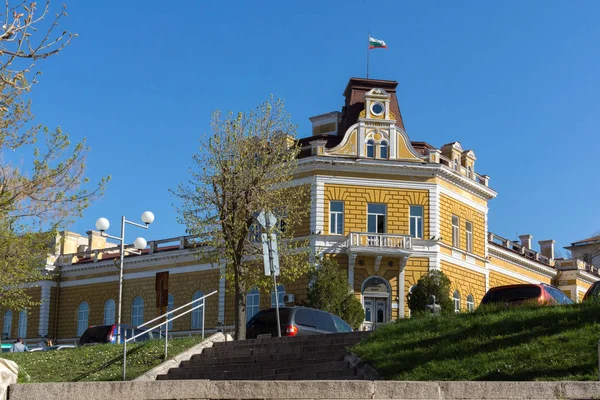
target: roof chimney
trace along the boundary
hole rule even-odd
[[[102,236],[101,232],[95,231],[87,231],[88,239],[88,250],[92,250],[103,249],[106,247],[106,238]]]
[[[526,248],[529,249],[531,249],[532,245],[532,240],[533,236],[529,234],[524,234],[526,235],[520,235],[519,237],[521,241],[521,245]]]
[[[538,241],[538,242],[540,246],[540,251],[542,255],[551,259],[554,259],[554,247],[555,241],[553,240],[540,240],[542,241]]]

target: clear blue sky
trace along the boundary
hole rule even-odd
[[[272,94],[284,98],[301,137],[310,135],[309,116],[341,109],[343,90],[350,76],[365,76],[367,32],[387,42],[389,49],[371,51],[371,78],[398,80],[398,97],[410,140],[425,141],[437,147],[458,140],[464,148],[476,151],[478,173],[491,175],[491,185],[500,195],[490,203],[489,230],[509,238],[529,232],[536,240],[555,239],[560,247],[600,230],[598,153],[600,118],[600,23],[600,1],[442,1],[414,2],[395,1],[209,2],[197,0],[172,3],[154,0],[133,2],[113,1],[68,1],[69,18],[61,26],[80,34],[73,44],[57,57],[38,63],[44,73],[31,97],[38,122],[51,126],[59,125],[75,139],[86,137],[91,148],[87,167],[92,180],[109,173],[113,178],[104,197],[92,205],[70,229],[82,233],[94,227],[94,221],[102,215],[112,221],[110,233],[117,234],[120,215],[137,222],[143,210],[153,210],[157,219],[148,232],[130,227],[126,236],[128,243],[141,234],[149,240],[184,235],[184,227],[177,224],[169,190],[185,179],[200,137],[209,131],[209,117],[212,109],[250,110]]]

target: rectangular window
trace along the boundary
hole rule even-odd
[[[472,252],[473,250],[473,242],[472,223],[468,221],[467,220],[465,225],[466,235],[466,251],[468,252]]]
[[[423,206],[416,206],[410,205],[410,215],[409,219],[410,227],[410,233],[411,237],[419,239],[423,239]]]
[[[344,201],[330,201],[330,234],[334,234],[343,235],[344,233]]]
[[[370,233],[386,233],[386,204],[368,204],[367,225],[367,231]]]
[[[452,219],[452,243],[453,247],[459,248],[460,246],[459,224],[459,218],[453,214]]]

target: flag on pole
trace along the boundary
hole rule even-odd
[[[369,49],[382,48],[387,48],[387,47],[386,43],[382,40],[380,40],[373,38],[370,35],[369,37]]]

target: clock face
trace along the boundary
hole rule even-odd
[[[378,116],[382,114],[383,114],[384,108],[383,104],[379,103],[380,102],[376,102],[372,104],[371,109],[372,114]]]

